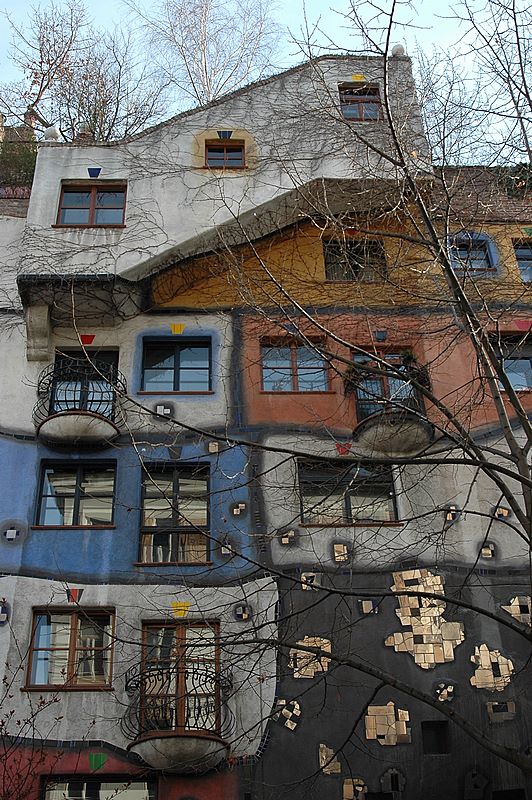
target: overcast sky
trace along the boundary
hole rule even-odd
[[[332,9],[340,11],[348,6],[344,0],[305,0],[304,6],[302,0],[278,0],[275,4],[275,16],[282,27],[290,29],[296,37],[301,34],[301,28],[304,18],[303,7],[310,25],[319,21],[320,28],[341,48],[347,49],[356,47],[340,14]],[[450,4],[449,0],[415,0],[415,11],[410,11],[407,21],[416,26],[405,30],[402,36],[398,30],[394,43],[399,41],[405,45],[408,53],[412,54],[417,43],[425,49],[430,49],[434,42],[444,47],[452,45],[456,37],[456,23],[444,20]],[[87,0],[86,5],[96,23],[103,27],[111,27],[126,13],[122,0]],[[34,0],[0,0],[0,9],[9,14],[20,25],[30,9],[39,3]],[[9,30],[5,20],[0,20],[0,69],[3,80],[9,79]],[[287,67],[303,59],[295,46],[287,43],[283,51],[281,67]]]

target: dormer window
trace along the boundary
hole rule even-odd
[[[381,121],[383,117],[382,107],[379,88],[377,84],[357,83],[346,83],[339,86],[339,93],[342,116],[347,120],[358,121]]]

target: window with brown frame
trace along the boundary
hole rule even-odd
[[[230,141],[221,141],[216,141],[206,142],[205,149],[205,165],[212,169],[239,169],[245,167],[245,147],[244,142]]]
[[[196,730],[219,731],[220,722],[219,665],[219,625],[214,623],[191,623],[145,624],[143,628],[143,657],[142,670],[143,678],[140,702],[141,731],[145,732],[151,730],[175,730],[179,731]]]
[[[60,226],[91,227],[122,226],[124,222],[126,190],[125,185],[107,185],[99,183],[94,185],[82,185],[76,186],[65,183],[62,187],[58,215],[56,224]]]
[[[378,85],[363,83],[347,83],[339,85],[339,93],[342,116],[347,120],[358,121],[383,121],[383,115],[379,88]]]
[[[109,611],[78,610],[38,610],[34,612],[28,685],[32,687],[48,687],[58,689],[83,688],[88,689],[109,686],[111,681],[112,635],[114,615]]]
[[[109,776],[93,777],[78,773],[70,776],[58,776],[46,781],[43,800],[118,800],[157,800],[156,784],[155,780],[136,780],[127,775],[119,779],[113,775],[110,780]]]
[[[269,392],[324,392],[329,390],[327,363],[325,358],[319,351],[317,343],[314,348],[309,344],[296,340],[292,340],[281,343],[265,343],[261,344],[262,390]]]
[[[374,282],[386,280],[387,275],[387,265],[384,246],[380,239],[365,239],[346,238],[344,239],[325,239],[323,243],[326,279],[332,281],[355,281]]]
[[[423,411],[423,404],[421,396],[412,384],[409,375],[408,366],[414,362],[410,353],[393,353],[378,351],[373,359],[372,355],[353,354],[353,380],[351,384],[355,395],[358,422],[374,414],[380,413],[386,409],[410,409],[414,411]],[[386,362],[383,366],[380,361]]]
[[[209,468],[205,465],[182,465],[170,463],[164,464],[145,465],[143,481],[140,561],[144,563],[173,564],[179,563],[186,564],[206,563],[209,556],[209,542],[207,534],[209,529]]]

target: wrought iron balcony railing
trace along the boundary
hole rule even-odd
[[[37,392],[38,400],[34,408],[33,417],[37,429],[49,418],[56,415],[79,412],[105,418],[117,426],[122,424],[122,418],[119,397],[125,395],[127,388],[125,379],[114,365],[103,361],[74,358],[66,358],[46,368],[39,377]]]
[[[185,735],[194,732],[206,732],[220,736],[222,726],[220,716],[222,695],[230,686],[228,679],[222,679],[214,664],[177,661],[169,664],[129,668],[126,674],[125,688],[130,698],[129,706],[121,722],[122,731],[129,739],[137,739],[159,732]]]

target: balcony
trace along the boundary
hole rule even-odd
[[[122,732],[133,741],[127,748],[143,759],[152,769],[181,774],[207,772],[228,756],[228,746],[221,737],[221,690],[228,688],[227,679],[223,680],[213,664],[176,661],[165,665],[142,668],[134,667],[126,672],[126,691],[130,697],[130,705],[121,722]]]
[[[124,396],[127,389],[125,380],[113,363],[83,358],[62,357],[53,365],[45,369],[38,378],[38,400],[33,412],[33,418],[38,436],[47,443],[54,445],[66,444],[101,445],[113,440],[119,435],[123,420],[119,398]]]
[[[393,401],[384,399],[370,401],[357,399],[357,417],[359,421],[353,432],[354,443],[362,453],[385,457],[407,457],[417,454],[429,446],[433,439],[433,427],[425,417],[422,402],[413,394]]]

